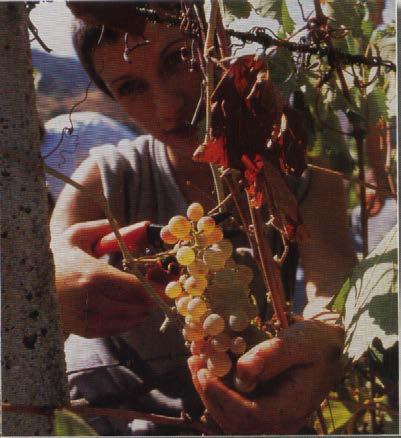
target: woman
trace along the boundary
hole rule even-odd
[[[200,397],[214,420],[224,433],[255,434],[297,433],[327,393],[336,370],[342,342],[342,329],[317,321],[302,321],[283,331],[281,337],[260,344],[238,360],[238,377],[254,382],[272,383],[275,388],[251,400],[229,389],[207,372],[200,357],[194,356],[188,359],[190,374],[186,365],[187,353],[177,331],[171,326],[164,335],[158,332],[163,316],[150,301],[136,278],[94,257],[92,249],[97,240],[110,231],[101,208],[82,192],[67,186],[60,196],[53,215],[51,225],[56,266],[57,286],[63,326],[66,333],[75,333],[66,341],[66,353],[73,398],[86,397],[92,404],[129,407],[139,410],[176,415],[183,409],[195,417],[201,413]],[[150,134],[123,148],[96,148],[72,177],[92,191],[104,191],[114,215],[122,225],[147,219],[165,224],[171,216],[184,213],[188,204],[197,200],[208,210],[215,205],[210,195],[213,186],[208,166],[199,165],[190,159],[199,141],[189,123],[199,98],[201,75],[198,70],[190,71],[180,55],[185,39],[179,29],[151,23],[144,23],[144,32],[137,36],[133,30],[128,39],[129,47],[137,46],[130,53],[130,62],[123,61],[124,33],[103,29],[101,43],[97,45],[102,28],[80,23],[75,31],[75,45],[85,67],[98,86],[113,97],[141,127]],[[301,210],[312,239],[299,247],[305,272],[309,302],[303,315],[307,317],[319,314],[330,297],[339,287],[352,268],[355,258],[346,225],[345,200],[341,179],[314,172]],[[129,425],[96,419],[91,422],[101,434],[149,434],[178,433],[170,429],[160,429],[149,423],[134,421]]]

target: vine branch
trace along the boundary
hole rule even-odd
[[[199,421],[195,421],[185,415],[181,417],[173,417],[150,413],[146,413],[133,410],[91,407],[85,400],[77,400],[71,401],[71,405],[64,408],[72,412],[81,416],[106,416],[111,418],[131,420],[138,419],[152,422],[163,425],[195,430],[203,434],[210,434],[209,429]],[[38,415],[49,416],[53,415],[56,409],[64,409],[61,407],[37,406],[22,404],[12,404],[3,402],[1,406],[3,412],[9,412],[32,415]]]

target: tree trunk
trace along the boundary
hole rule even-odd
[[[39,124],[36,110],[25,3],[19,2],[0,3],[0,171],[2,198],[1,244],[2,248],[1,273],[2,283],[1,299],[2,323],[1,339],[2,379],[2,398],[4,402],[54,406],[67,405],[68,396],[62,338],[57,309],[54,282],[54,269],[49,243],[48,213],[44,174],[39,148]],[[52,426],[48,417],[3,413],[2,435],[52,435]]]

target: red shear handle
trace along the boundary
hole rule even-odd
[[[124,227],[119,230],[123,240],[130,251],[143,250],[148,244],[148,228],[150,224],[150,221],[144,221]],[[106,254],[121,251],[114,233],[113,231],[112,233],[108,234],[98,241],[94,249],[94,254],[96,257],[100,257]]]

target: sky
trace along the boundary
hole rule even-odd
[[[44,2],[36,6],[31,13],[31,19],[33,23],[38,29],[40,35],[44,41],[52,50],[54,55],[66,57],[76,57],[71,41],[70,32],[72,18],[71,14],[64,1],[58,0],[51,2]],[[273,31],[277,28],[276,22],[260,17],[253,13],[249,20],[238,20],[232,27],[237,30],[245,31],[254,26],[263,26],[270,25]],[[300,26],[303,22],[297,0],[287,0],[291,15],[296,22],[296,26]],[[387,0],[384,15],[385,22],[392,21],[395,17],[395,0]],[[302,0],[303,7],[306,15],[310,12],[313,6],[313,0]],[[31,47],[43,50],[35,40],[31,45]],[[341,2],[347,0],[337,0]],[[294,8],[290,8],[291,3]],[[253,49],[249,46],[248,49]]]

